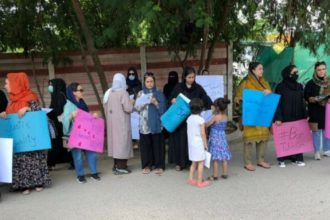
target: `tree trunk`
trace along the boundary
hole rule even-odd
[[[32,65],[32,75],[36,85],[38,93],[40,97],[42,105],[42,107],[45,107],[45,103],[44,99],[43,94],[41,91],[39,83],[36,75],[36,71],[34,59],[33,53],[31,53],[30,56],[31,61]]]
[[[225,3],[224,8],[224,12],[222,16],[221,15],[221,19],[216,27],[215,31],[214,36],[209,46],[209,48],[207,58],[205,65],[205,70],[209,70],[209,69],[213,54],[216,43],[218,40],[219,36],[225,25],[225,22],[228,16],[233,5],[233,3],[229,0],[227,0]]]
[[[89,53],[93,60],[96,70],[98,74],[103,92],[104,94],[108,88],[106,78],[101,63],[97,54],[97,51],[94,45],[94,40],[91,31],[90,31],[83,13],[80,5],[79,0],[72,0],[73,7],[85,39],[88,53]]]
[[[197,73],[200,75],[205,66],[205,57],[208,40],[209,30],[209,26],[207,23],[204,27],[203,34],[203,40],[201,48],[201,50],[200,65]],[[207,0],[206,3],[206,12],[210,17],[211,15],[211,0]]]

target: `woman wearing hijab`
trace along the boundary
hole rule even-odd
[[[206,93],[202,86],[201,86],[195,82],[195,78],[196,74],[194,68],[190,67],[185,67],[183,74],[183,81],[176,85],[169,98],[171,104],[175,103],[177,96],[181,93],[191,100],[191,99],[195,98],[199,98],[203,100],[204,108],[205,110],[211,108],[212,102],[210,98]],[[169,163],[176,163],[176,170],[180,171],[186,167],[189,163],[188,156],[187,130],[186,121],[183,121],[173,133],[170,133],[169,140]]]
[[[295,121],[307,118],[307,114],[306,107],[304,99],[304,95],[303,86],[297,82],[298,76],[298,71],[295,65],[289,65],[282,70],[282,81],[277,85],[275,89],[275,93],[281,95],[280,101],[275,114],[274,120],[277,125],[281,125],[281,123]],[[303,153],[300,154],[292,155],[290,156],[277,158],[279,163],[279,167],[283,168],[286,167],[285,160],[289,160],[294,163],[295,163],[299,166],[305,166],[303,157]]]
[[[48,151],[48,159],[47,164],[51,170],[56,164],[61,163],[69,162],[73,163],[71,154],[67,149],[63,147],[63,143],[62,139],[63,135],[63,124],[59,121],[58,117],[62,115],[64,107],[66,103],[66,85],[63,79],[57,78],[49,81],[48,91],[51,95],[51,102],[49,107],[53,110],[47,114],[49,119],[53,125],[55,132],[54,136],[51,141],[52,143],[52,149]]]
[[[120,73],[114,75],[112,86],[111,89],[106,92],[104,99],[104,107],[106,116],[107,124],[107,130],[108,152],[109,156],[114,158],[114,162],[113,171],[115,175],[122,174],[127,174],[131,172],[127,167],[127,163],[128,159],[133,157],[133,151],[131,139],[132,139],[131,132],[131,122],[130,115],[133,110],[132,100],[130,100],[128,92],[126,91],[127,87],[124,75]]]
[[[131,95],[134,95],[134,98],[135,100],[138,93],[138,92],[142,90],[142,86],[141,82],[138,77],[138,74],[136,68],[132,67],[131,66],[128,70],[126,80],[127,87],[127,91],[131,97]]]
[[[74,120],[77,114],[78,109],[82,110],[89,113],[89,109],[83,98],[83,90],[82,86],[78,83],[71,83],[66,90],[67,99],[66,103],[64,107],[63,118],[63,134],[69,136],[71,131]],[[82,150],[74,147],[71,151],[73,159],[75,169],[77,176],[77,181],[80,183],[86,183],[86,179],[84,174],[84,170],[82,157],[82,153],[85,152],[86,154],[87,160],[91,174],[91,178],[99,182],[101,178],[97,175],[97,156],[96,152],[91,151],[87,150]],[[94,114],[95,118],[97,116]]]
[[[320,152],[321,148],[321,143],[323,143],[323,156],[330,156],[330,139],[326,138],[324,134],[325,124],[325,106],[329,100],[330,92],[330,81],[327,75],[326,63],[322,61],[320,62],[316,62],[314,68],[314,74],[312,79],[306,84],[305,91],[305,99],[308,103],[308,113],[310,126],[312,130],[315,154],[315,160],[321,160]]]
[[[143,174],[149,174],[152,169],[153,164],[157,172],[154,173],[161,175],[164,171],[165,167],[164,140],[162,132],[162,128],[160,118],[164,112],[166,108],[166,103],[164,95],[156,89],[154,73],[148,72],[144,75],[143,90],[138,93],[137,100],[141,97],[147,95],[151,94],[150,103],[139,103],[138,100],[135,104],[135,107],[139,113],[140,117],[139,129],[140,131],[140,143],[141,161],[143,172]]]
[[[248,126],[244,126],[243,129],[244,153],[244,168],[249,171],[255,171],[255,167],[252,162],[252,149],[254,144],[256,145],[257,155],[257,165],[268,170],[271,166],[265,161],[265,154],[267,142],[269,138],[269,128],[265,127]],[[249,73],[247,77],[242,81],[236,93],[235,102],[240,105],[242,104],[242,98],[243,90],[246,89],[262,91],[266,95],[271,94],[271,89],[268,82],[263,78],[263,67],[261,63],[257,62],[251,62],[249,66]]]
[[[13,165],[12,190],[20,190],[25,195],[30,193],[30,189],[35,188],[35,190],[39,192],[43,190],[43,187],[51,184],[47,164],[47,154],[43,151],[35,151],[31,152],[17,153],[13,155]],[[6,117],[6,114],[12,114],[16,113],[20,117],[24,117],[25,113],[31,111],[36,111],[41,110],[38,104],[38,97],[30,88],[28,77],[23,71],[18,73],[8,73],[5,84],[5,88],[9,95],[9,100],[10,102],[6,109],[6,112],[1,114],[2,117]]]
[[[173,90],[178,83],[179,82],[178,77],[178,73],[175,71],[170,71],[168,75],[168,82],[164,87],[163,92],[167,100],[169,100],[169,98]]]

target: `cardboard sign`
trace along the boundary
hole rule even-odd
[[[75,148],[87,150],[96,152],[101,153],[103,152],[104,144],[104,129],[105,123],[102,118],[96,118],[89,113],[78,109],[77,115],[74,121],[67,146],[70,148]]]
[[[272,125],[274,140],[275,148],[277,157],[282,157],[301,153],[310,152],[314,151],[312,135],[311,131],[308,124],[307,120],[303,119],[298,121],[282,123],[280,126],[275,124]]]
[[[46,113],[43,111],[37,111],[33,112],[28,112],[20,119],[17,114],[9,114],[6,119],[0,118],[0,138],[12,138],[13,140],[14,153],[27,152],[50,149],[51,147],[51,143],[48,124]]]
[[[220,75],[197,75],[196,78],[196,82],[202,86],[206,92],[207,94],[211,99],[213,101],[218,98],[220,98],[224,97],[224,76]]]

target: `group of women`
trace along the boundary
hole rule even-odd
[[[195,78],[196,74],[194,68],[186,67],[182,75],[182,82],[179,83],[178,74],[173,71],[169,73],[168,83],[162,92],[157,89],[155,75],[150,72],[145,73],[141,83],[135,68],[129,68],[126,78],[121,72],[114,75],[111,88],[105,93],[103,101],[106,119],[108,155],[114,159],[112,171],[117,175],[130,173],[131,171],[128,167],[128,159],[133,157],[130,114],[134,111],[138,111],[140,118],[139,124],[141,161],[142,174],[148,174],[154,169],[156,174],[162,174],[165,169],[165,149],[164,130],[160,121],[161,116],[171,104],[176,103],[176,97],[181,93],[190,99],[198,98],[202,100],[205,110],[213,108],[211,99],[200,85],[196,83]],[[50,131],[52,139],[52,148],[48,153],[48,162],[46,151],[38,151],[15,154],[13,160],[13,175],[12,190],[19,190],[28,195],[31,189],[38,191],[51,184],[49,169],[53,167],[58,163],[67,162],[71,163],[76,172],[78,182],[82,183],[87,182],[84,173],[82,157],[86,155],[92,179],[100,180],[97,170],[97,156],[95,152],[71,148],[71,152],[64,148],[62,140],[64,136],[70,135],[71,128],[77,114],[78,109],[89,112],[88,106],[83,99],[84,89],[80,83],[71,83],[68,87],[62,79],[51,79],[47,90],[51,93],[51,102],[50,107],[54,110],[48,114]],[[282,70],[282,80],[277,86],[274,92],[281,95],[280,102],[274,117],[274,122],[278,124],[303,119],[308,119],[313,133],[315,152],[315,159],[321,159],[321,143],[323,143],[323,155],[330,156],[330,140],[324,136],[325,120],[325,106],[330,96],[330,82],[326,74],[326,64],[318,61],[315,65],[315,72],[312,79],[308,82],[305,88],[297,82],[298,74],[297,66],[291,65]],[[6,114],[17,113],[21,118],[29,111],[40,111],[38,96],[31,90],[26,73],[8,73],[5,86],[9,99],[9,105],[4,95],[0,92],[1,110],[0,117],[6,118]],[[255,171],[255,166],[252,160],[253,143],[257,146],[257,165],[266,169],[270,168],[270,164],[266,162],[265,157],[266,146],[270,135],[269,128],[261,127],[243,126],[244,150],[244,168],[250,171]],[[169,163],[175,163],[177,172],[189,166],[187,140],[187,126],[184,120],[173,133],[168,134],[168,155]],[[269,84],[263,77],[263,65],[253,61],[249,67],[249,74],[241,83],[236,94],[235,101],[238,105],[242,105],[242,89],[249,89],[263,91],[267,96],[271,91]],[[285,167],[285,161],[290,160],[300,166],[305,166],[302,153],[278,159],[280,167]],[[100,117],[94,113],[93,117]]]

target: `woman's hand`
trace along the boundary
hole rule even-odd
[[[5,111],[4,111],[0,113],[0,117],[4,119],[8,116],[7,115]]]
[[[309,97],[308,100],[310,103],[315,103],[319,100],[315,97]]]
[[[271,91],[267,89],[262,92],[266,95],[268,95],[272,92]]]
[[[99,118],[99,114],[96,112],[95,112],[91,115],[95,118]]]
[[[24,107],[22,108],[18,111],[18,115],[21,119],[25,114],[26,112],[32,110],[28,107]]]
[[[158,102],[156,98],[154,97],[151,98],[151,103],[156,106],[158,106],[159,103]]]
[[[281,121],[275,121],[276,125],[280,126],[282,123]]]
[[[176,98],[173,98],[171,101],[172,105],[173,104],[176,102]]]
[[[77,111],[72,111],[74,112],[71,112],[70,117],[71,122],[77,115]]]

